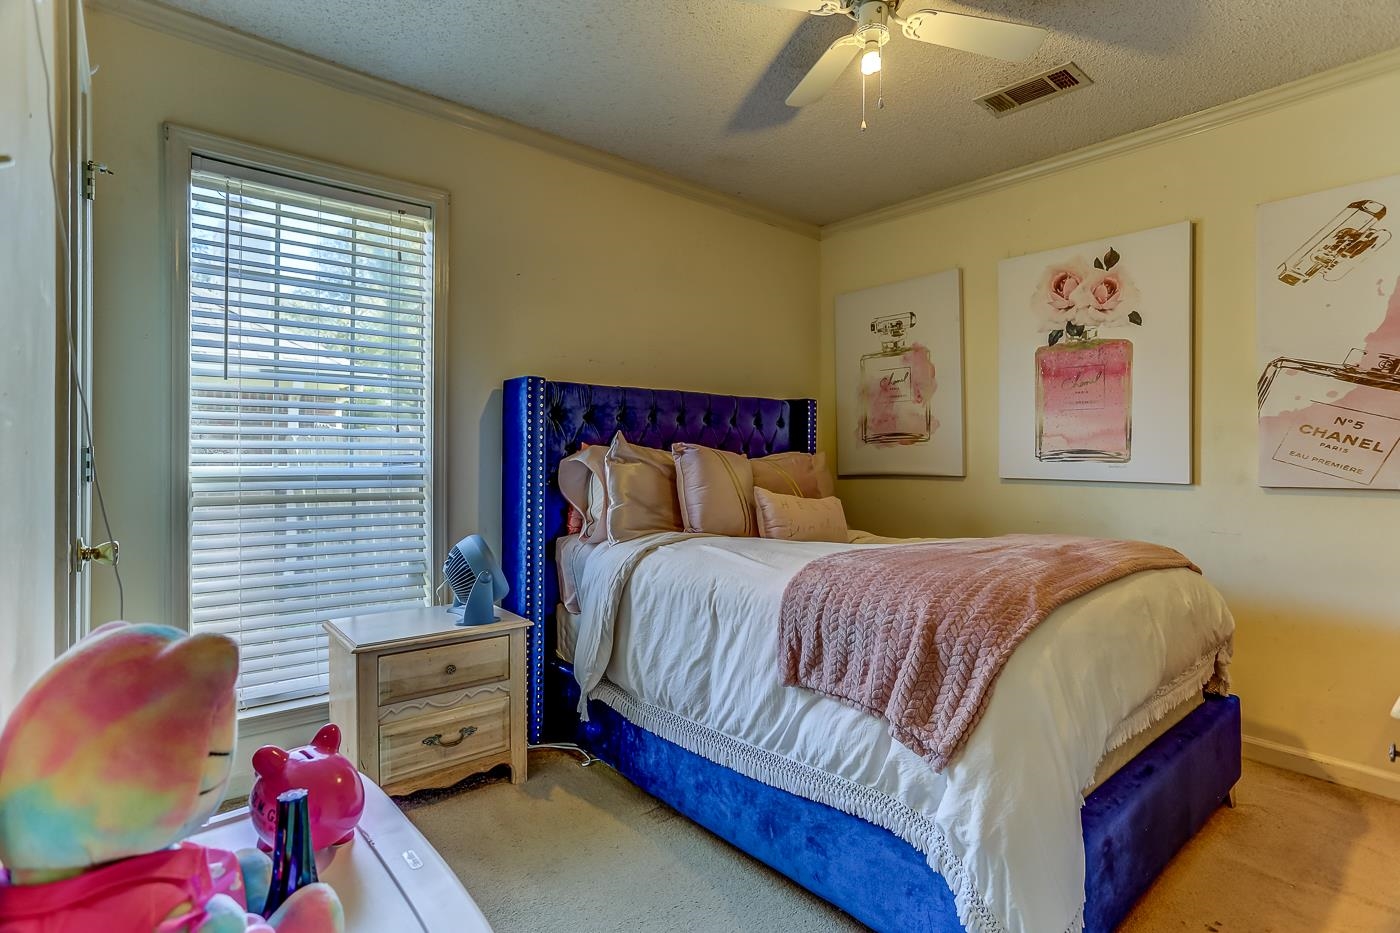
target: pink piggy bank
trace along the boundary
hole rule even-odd
[[[359,773],[350,760],[338,753],[342,735],[337,724],[327,724],[318,731],[310,744],[288,751],[273,745],[263,746],[254,753],[252,763],[257,776],[249,800],[251,821],[260,839],[260,848],[270,850],[276,827],[278,795],[290,789],[303,788],[309,792],[307,801],[314,849],[319,850],[350,841],[365,805],[365,793]]]

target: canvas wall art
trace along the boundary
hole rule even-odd
[[[1191,481],[1192,449],[1192,227],[1186,222],[1001,261],[999,267],[1000,476],[1012,478],[1187,484]]]
[[[838,472],[843,475],[964,475],[963,426],[963,392],[960,270],[952,269],[927,276],[839,295],[835,303],[834,345],[836,358],[838,442]]]
[[[1259,358],[1259,482],[1262,486],[1400,490],[1400,457],[1393,453],[1400,440],[1400,244],[1392,244],[1387,214],[1400,206],[1400,175],[1262,205],[1258,208],[1257,299]]]

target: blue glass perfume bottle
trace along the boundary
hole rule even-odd
[[[283,792],[277,799],[277,819],[272,852],[273,868],[267,899],[262,911],[263,917],[271,917],[295,891],[318,881],[309,819],[308,790],[299,788]]]

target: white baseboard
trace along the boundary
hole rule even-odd
[[[1307,751],[1301,748],[1247,735],[1243,737],[1243,753],[1245,758],[1400,801],[1400,764],[1392,771]]]

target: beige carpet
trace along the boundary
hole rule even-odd
[[[539,751],[531,756],[531,779],[523,785],[475,781],[448,792],[427,792],[400,801],[407,814],[457,872],[498,933],[591,933],[595,931],[842,931],[863,929],[858,924],[639,791],[603,764],[583,769],[568,755]],[[1246,763],[1237,810],[1221,810],[1169,867],[1123,927],[1126,933],[1197,931],[1204,933],[1288,933],[1292,931],[1400,932],[1400,804],[1261,765]]]

